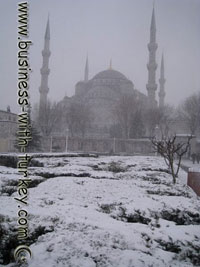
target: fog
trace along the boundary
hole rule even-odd
[[[74,88],[76,83],[84,78],[84,70],[87,52],[89,60],[89,79],[97,73],[108,68],[111,57],[114,69],[120,71],[134,83],[135,88],[146,94],[148,53],[147,44],[149,43],[151,15],[152,13],[153,1],[147,0],[48,0],[35,0],[30,2],[29,9],[29,37],[33,44],[30,50],[30,63],[32,70],[30,77],[30,91],[32,103],[37,103],[39,99],[39,88],[41,80],[40,69],[42,65],[42,51],[44,44],[44,36],[48,14],[50,18],[50,30],[51,36],[50,45],[51,55],[50,59],[49,92],[48,96],[51,100],[60,101],[66,95],[70,96],[74,94]],[[157,75],[157,85],[159,80],[161,55],[164,51],[165,62],[166,94],[166,102],[174,105],[178,104],[191,94],[200,90],[200,36],[199,32],[200,26],[200,0],[156,0],[155,5],[158,50],[156,55],[158,64]],[[0,78],[1,82],[0,99],[0,109],[4,111],[9,104],[12,112],[17,112],[17,7],[18,0],[1,0],[0,5],[1,44],[0,55]]]

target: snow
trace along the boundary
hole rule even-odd
[[[28,206],[30,235],[40,226],[44,227],[47,232],[35,238],[30,246],[34,257],[29,262],[30,267],[56,266],[87,267],[122,267],[159,266],[194,266],[196,261],[187,256],[190,251],[194,258],[199,257],[200,239],[199,225],[200,221],[200,209],[199,200],[192,191],[185,183],[186,173],[181,169],[176,185],[172,185],[172,179],[166,168],[164,161],[160,157],[130,156],[71,157],[67,155],[60,155],[48,154],[48,157],[39,157],[35,155],[34,159],[42,163],[44,167],[30,167],[29,169],[32,179],[42,179],[36,187],[29,188]],[[10,196],[5,193],[1,194],[0,199],[1,204],[0,214],[9,218],[10,222],[4,223],[5,226],[17,224],[17,204],[14,198],[18,194],[15,192]],[[16,169],[0,166],[0,191],[7,186],[8,181],[16,181],[20,177]],[[15,266],[11,263],[6,266]]]
[[[200,167],[191,167],[191,169],[190,167],[188,171],[191,172],[195,172],[200,173]]]

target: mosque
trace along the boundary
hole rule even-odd
[[[116,104],[123,95],[131,95],[141,100],[147,108],[164,107],[165,91],[164,84],[165,86],[164,67],[164,58],[162,54],[159,83],[159,91],[158,95],[159,103],[157,103],[156,98],[157,85],[156,80],[157,63],[156,62],[156,53],[158,46],[156,42],[156,24],[154,6],[153,8],[150,29],[150,40],[148,45],[149,57],[147,66],[148,76],[148,80],[146,85],[147,95],[144,94],[134,88],[133,82],[120,72],[112,68],[112,62],[110,62],[109,68],[98,73],[94,77],[89,80],[89,67],[88,58],[87,56],[84,73],[84,80],[76,83],[75,90],[75,94],[71,97],[66,97],[59,103],[62,107],[66,107],[70,105],[70,103],[77,102],[81,102],[87,104],[93,115],[92,125],[91,129],[96,129],[96,133],[101,133],[102,136],[107,133],[110,127],[114,124],[113,109]],[[49,67],[50,49],[50,29],[49,20],[48,18],[44,41],[44,48],[42,52],[43,60],[43,64],[41,70],[41,85],[39,89],[40,95],[39,114],[39,118],[42,118],[43,114],[43,109],[47,104],[47,96],[49,91],[48,84]]]

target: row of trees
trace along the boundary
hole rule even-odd
[[[117,123],[113,126],[116,128],[112,129],[111,127],[111,137],[115,137],[132,138],[138,138],[144,135],[144,126],[143,119],[142,106],[140,102],[135,95],[131,96],[125,95],[121,97],[121,98],[114,108],[113,112],[113,116],[116,122]]]
[[[200,92],[190,96],[183,101],[176,109],[170,105],[166,105],[161,108],[158,107],[150,110],[145,108],[144,103],[143,103],[135,97],[131,98],[127,96],[123,96],[120,102],[115,111],[116,119],[123,130],[123,138],[136,138],[140,137],[144,135],[146,128],[146,135],[153,136],[155,131],[155,127],[158,126],[162,137],[165,137],[169,135],[170,129],[174,125],[178,124],[179,121],[187,128],[188,133],[194,135],[200,132]]]
[[[188,97],[180,106],[178,110],[178,114],[180,118],[184,121],[191,134],[195,135],[196,134],[199,132],[200,128],[200,92],[199,92]]]
[[[118,101],[111,112],[115,123],[110,127],[109,131],[110,137],[122,138],[126,139],[133,138],[140,138],[148,133],[149,137],[153,135],[156,125],[158,125],[163,135],[166,135],[169,129],[169,125],[172,118],[171,113],[172,107],[167,106],[162,109],[157,108],[147,111],[143,103],[135,97],[133,95],[132,97],[125,95]],[[38,121],[39,127],[43,135],[50,136],[52,132],[56,130],[56,128],[59,132],[63,125],[67,125],[71,137],[76,136],[85,137],[87,130],[89,130],[91,126],[94,116],[89,106],[84,103],[77,102],[73,102],[68,106],[63,108],[55,103],[48,102],[42,113],[42,117]]]
[[[39,111],[38,112],[38,107],[35,107],[35,112],[34,116],[36,121],[37,121],[38,127],[43,135],[46,136],[50,136],[53,131],[55,131],[56,127],[58,127],[58,123],[60,120],[62,116],[62,110],[60,106],[55,102],[52,102],[48,101],[45,107],[43,107],[42,113],[40,118],[38,117]]]
[[[65,122],[67,123],[70,134],[72,137],[77,135],[83,138],[84,138],[87,131],[90,128],[93,117],[93,115],[89,107],[84,103],[74,103],[69,106],[69,107],[65,112]]]
[[[110,129],[110,136],[118,138],[140,138],[145,135],[150,137],[155,136],[155,132],[156,124],[159,128],[160,136],[159,140],[154,139],[154,143],[163,155],[169,152],[169,166],[174,158],[170,151],[175,151],[175,157],[181,158],[185,148],[177,146],[177,141],[169,138],[168,139],[171,126],[177,120],[182,121],[188,128],[188,134],[195,135],[200,132],[200,92],[188,97],[176,110],[172,107],[166,106],[161,109],[157,108],[147,111],[143,103],[136,96],[132,97],[126,95],[122,97],[113,109],[113,115],[115,119],[115,124]],[[79,103],[75,102],[65,107],[54,103],[49,102],[43,111],[43,121],[39,120],[39,125],[34,121],[38,113],[36,109],[31,112],[31,106],[28,107],[29,119],[29,125],[31,126],[32,138],[26,151],[39,151],[41,144],[40,140],[42,135],[49,136],[56,130],[59,132],[61,126],[68,127],[70,136],[76,136],[85,137],[86,132],[90,127],[93,119],[93,115],[89,107],[84,103]],[[174,171],[174,182],[177,175]],[[188,150],[189,143],[185,146]],[[170,147],[168,151],[167,146]],[[16,147],[18,146],[16,142]]]
[[[164,136],[168,135],[170,124],[173,119],[173,107],[168,106],[164,106],[163,108],[156,107],[152,109],[147,109],[144,102],[140,99],[135,96],[131,97],[126,95],[120,99],[118,104],[114,110],[115,118],[120,129],[121,137],[126,139],[133,138],[140,138],[145,135],[150,136],[154,135],[156,125],[158,125],[162,135]],[[118,136],[113,136],[116,137]]]
[[[178,141],[176,134],[172,136],[165,137],[159,140],[154,137],[150,138],[155,149],[164,159],[171,175],[174,184],[176,183],[176,179],[178,175],[180,169],[181,163],[183,157],[187,152],[190,148],[190,141],[195,135],[200,133],[200,92],[190,96],[178,107],[177,112],[177,119],[183,122],[187,128],[189,133],[186,137],[186,141]]]
[[[158,126],[162,137],[168,136],[172,124],[179,120],[186,125],[188,129],[188,133],[195,134],[200,130],[200,93],[189,96],[177,109],[176,109],[171,106],[167,105],[162,108],[157,107],[150,110],[145,108],[145,102],[143,102],[135,95],[131,96],[125,95],[121,97],[112,111],[115,123],[109,129],[111,138],[112,137],[129,139],[130,138],[140,138],[144,136],[154,136],[156,126]],[[48,102],[43,112],[44,118],[43,120],[39,120],[39,127],[43,135],[48,136],[56,129],[60,131],[60,126],[67,125],[69,130],[70,136],[76,136],[85,137],[87,130],[89,130],[94,117],[90,108],[85,103],[73,102],[65,108],[55,103]]]
[[[39,112],[37,106],[35,106],[34,111],[34,117],[40,130],[42,135],[46,136],[50,136],[54,132],[62,132],[68,129],[71,137],[76,136],[84,137],[87,130],[90,126],[92,121],[92,114],[88,106],[83,103],[75,102],[72,103],[67,106],[63,106],[54,102],[47,101],[47,106],[43,107],[42,113],[40,117],[38,116]]]

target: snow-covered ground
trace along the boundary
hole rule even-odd
[[[29,232],[30,240],[28,239],[33,256],[28,266],[33,267],[64,267],[110,267],[171,266],[200,266],[200,201],[193,192],[185,183],[187,174],[181,170],[176,185],[172,185],[172,179],[162,159],[158,157],[131,156],[69,157],[55,157],[48,155],[48,157],[35,157],[33,165],[43,165],[39,167],[29,167],[30,175],[34,182],[29,189],[29,193],[27,210],[29,214]],[[8,239],[17,234],[13,230],[17,225],[18,204],[13,198],[18,196],[16,192],[17,181],[20,177],[17,169],[0,166],[0,173],[0,227],[2,237],[0,257],[0,266],[17,266],[13,263],[8,264],[5,260],[5,244],[13,243]],[[2,259],[4,254],[4,265]]]

